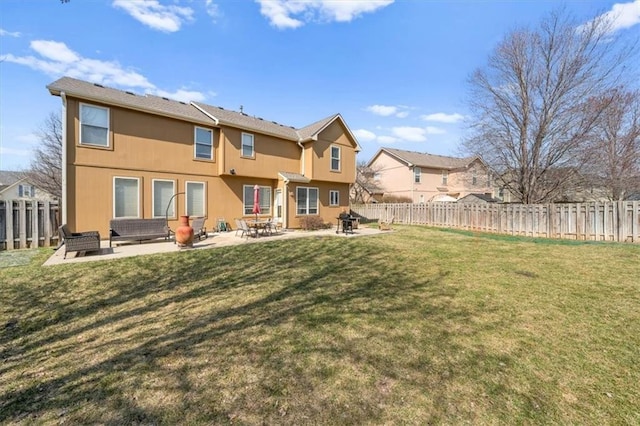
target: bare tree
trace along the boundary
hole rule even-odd
[[[591,104],[597,109],[605,108],[588,139],[588,144],[585,150],[586,176],[590,178],[590,182],[593,187],[603,190],[605,195],[612,200],[622,200],[632,192],[640,190],[640,91],[626,91],[622,89],[616,89],[591,100]]]
[[[586,100],[595,95],[606,92],[623,80],[625,65],[636,52],[636,45],[621,44],[611,32],[610,20],[600,17],[578,26],[574,19],[562,11],[556,11],[544,18],[536,29],[519,29],[508,34],[489,57],[487,67],[476,70],[470,79],[471,135],[463,144],[466,150],[482,157],[498,176],[497,184],[505,188],[524,203],[537,203],[551,200],[564,190],[567,182],[553,169],[579,170],[583,144],[605,108],[586,107]]]
[[[352,203],[364,203],[369,199],[369,195],[373,193],[381,193],[382,189],[378,185],[375,179],[376,174],[378,170],[367,165],[366,161],[358,161],[356,168],[356,180],[351,189],[351,199]]]
[[[30,182],[39,188],[45,190],[56,197],[61,199],[62,191],[62,125],[60,113],[51,112],[40,127],[36,134],[40,140],[40,145],[36,148],[28,170],[25,173]]]

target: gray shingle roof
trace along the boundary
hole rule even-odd
[[[279,174],[284,179],[290,181],[307,183],[311,181],[310,178],[307,177],[299,173],[289,172],[280,171]]]
[[[0,170],[0,187],[7,187],[16,183],[24,178],[24,173],[22,172],[10,171],[6,171]]]
[[[456,169],[465,167],[478,158],[476,157],[468,157],[464,158],[444,156],[389,148],[381,148],[381,151],[385,151],[399,159],[407,163],[421,167],[441,169]]]
[[[220,124],[267,134],[294,141],[309,139],[340,115],[336,114],[299,129],[272,121],[238,112],[198,102],[186,103],[152,95],[141,95],[104,86],[68,77],[63,77],[47,86],[51,94],[58,95],[63,92],[70,96],[144,111],[157,114],[186,120],[192,122],[213,126],[216,122],[193,105],[195,105],[219,120]]]

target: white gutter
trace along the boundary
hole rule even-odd
[[[202,108],[200,107],[192,101],[191,100],[190,105],[194,106],[194,107],[214,121],[216,126],[220,125],[219,124],[219,120],[214,116]]]
[[[61,186],[62,184],[61,193],[61,204],[62,214],[61,218],[62,222],[61,225],[67,223],[67,147],[67,100],[65,91],[61,91],[60,94],[62,101],[62,115],[61,119],[62,135],[62,145]]]

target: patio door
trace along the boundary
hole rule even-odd
[[[279,223],[283,223],[282,220],[283,206],[282,193],[282,189],[276,189],[274,195],[274,220]]]

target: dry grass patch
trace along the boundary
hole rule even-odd
[[[58,422],[119,424],[124,423],[360,424],[365,423],[640,423],[640,375],[636,366],[640,345],[640,246],[605,244],[563,244],[450,232],[417,227],[398,227],[394,233],[364,238],[311,238],[44,268],[40,266],[49,253],[43,250],[28,266],[0,269],[0,324],[3,328],[0,347],[0,423]]]

